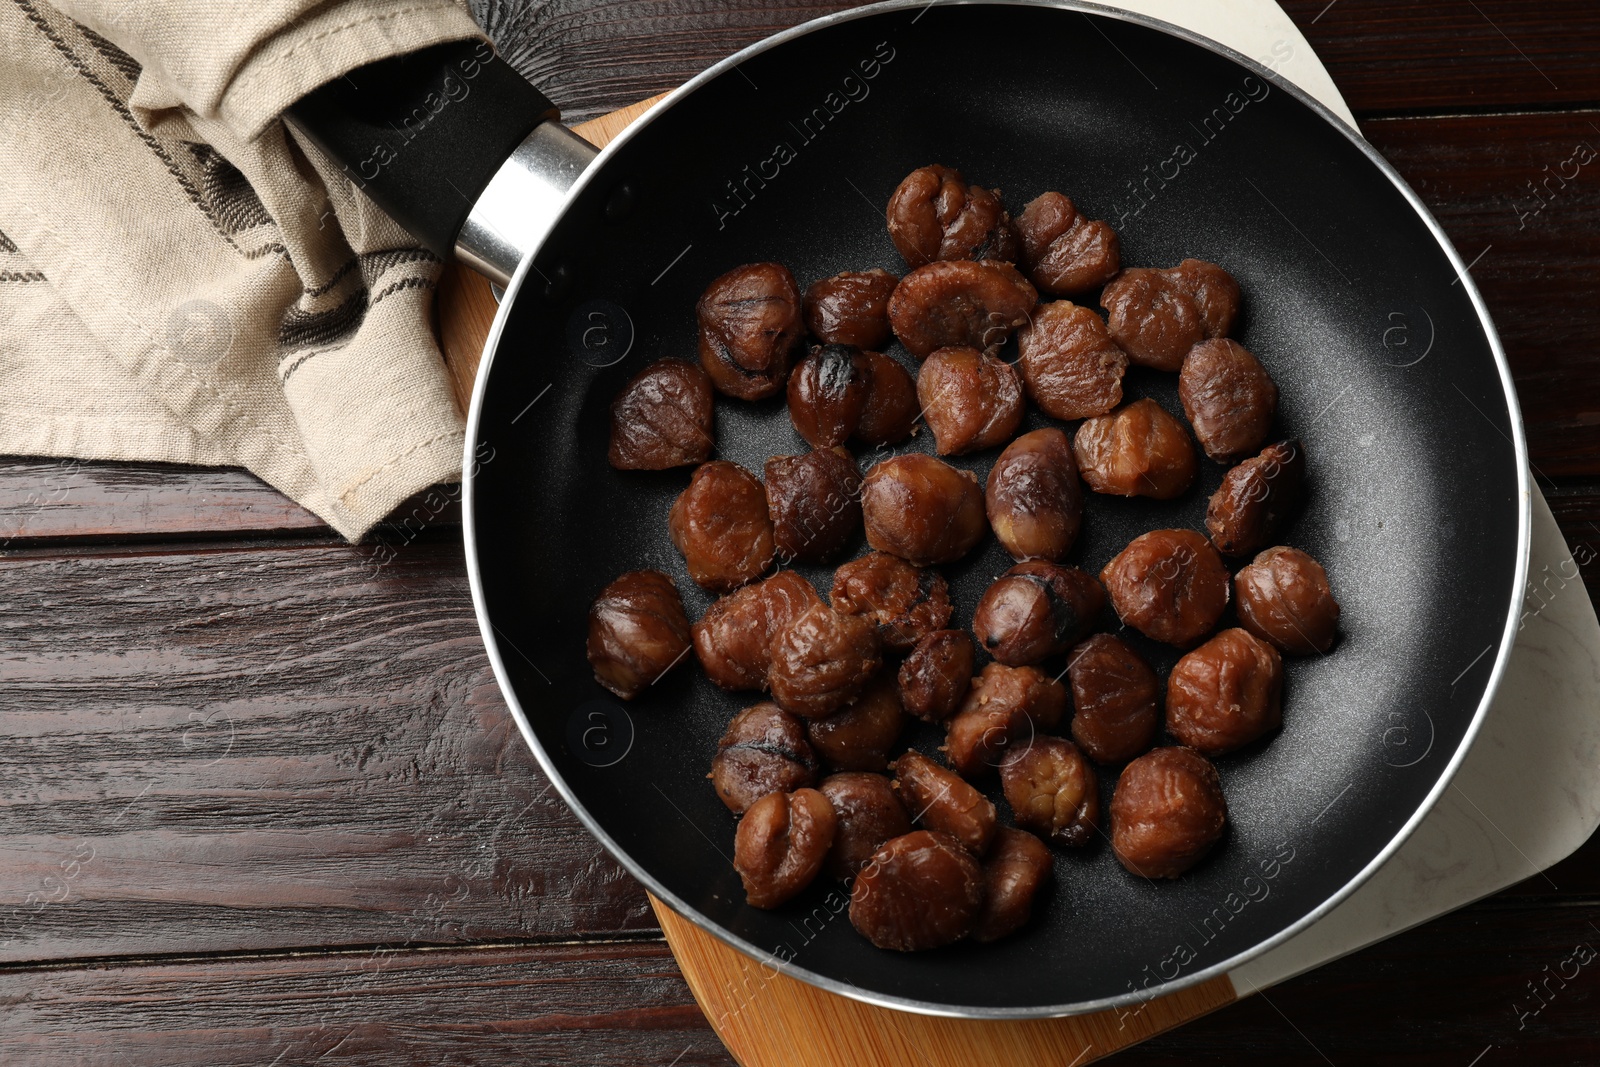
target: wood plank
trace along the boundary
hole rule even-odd
[[[459,542],[418,542],[380,549],[333,545],[24,555],[0,565],[0,732],[0,960],[236,950],[335,943],[443,943],[498,938],[551,939],[654,928],[643,893],[576,820],[541,775],[499,698],[473,618]]]

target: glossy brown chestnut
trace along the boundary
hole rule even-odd
[[[1203,756],[1185,747],[1158,748],[1130,762],[1121,774],[1110,805],[1111,843],[1117,858],[1130,872],[1148,878],[1175,878],[1196,865],[1222,836],[1227,820],[1227,807],[1215,767]]]
[[[1252,353],[1233,340],[1218,338],[1197,343],[1184,358],[1179,379],[1179,396],[1184,410],[1206,455],[1216,462],[1231,463],[1257,451],[1267,439],[1277,408],[1278,389],[1263,365]]]
[[[1105,566],[1100,577],[1114,609],[1123,621],[1151,638],[1184,648],[1193,646],[1213,630],[1229,602],[1230,576],[1215,548],[1202,535],[1190,530],[1155,530],[1139,536]]]
[[[881,349],[891,338],[887,307],[890,295],[898,281],[897,277],[886,270],[876,268],[861,272],[845,272],[814,282],[804,293],[804,320],[811,334],[826,344],[849,345],[864,349]]]
[[[1128,497],[1141,496],[1165,500],[1181,495],[1193,483],[1198,467],[1194,446],[1182,423],[1152,399],[1142,398],[1110,414],[1088,419],[1080,426],[1073,440],[1079,472],[1095,492]]]
[[[1120,244],[1116,232],[1108,223],[1084,217],[1068,197],[1058,192],[1047,192],[1030,202],[1016,219],[1016,227],[1021,239],[1022,258],[1031,279],[1042,291],[1058,295],[1070,295],[1098,289],[1112,279],[1120,269]]]
[[[1172,269],[1127,268],[1102,291],[1101,303],[1108,311],[1108,332],[1133,362],[1165,371],[1178,371],[1189,350],[1203,339],[1225,337],[1230,333],[1239,308],[1240,294],[1236,281],[1220,265],[1188,258]]]
[[[624,385],[610,406],[610,437],[607,458],[614,468],[630,470],[659,470],[705,462],[714,451],[713,394],[709,378],[699,366],[682,360],[661,359],[644,368]]]
[[[1065,686],[1033,667],[1011,667],[991,662],[974,681],[957,714],[949,720],[944,751],[951,766],[968,779],[980,777],[997,767],[1008,748],[1030,744],[1038,732],[1056,729],[1065,713],[1067,702]]]
[[[768,515],[767,492],[754,476],[736,463],[718,460],[698,466],[688,486],[677,498],[669,511],[669,530],[673,543],[683,555],[692,580],[712,592],[726,593],[756,578],[773,564],[774,555],[774,529]]]
[[[905,808],[886,777],[880,774],[856,772],[842,772],[828,776],[817,787],[832,803],[836,817],[836,834],[824,868],[830,876],[843,881],[852,880],[876,851],[888,840],[912,832],[913,828]]]
[[[727,690],[765,689],[771,662],[771,640],[808,609],[823,602],[809,582],[795,571],[782,571],[771,577],[744,587],[716,601],[692,628],[694,649],[708,677],[718,686]]]
[[[1049,878],[1054,859],[1048,847],[1030,832],[1000,826],[990,850],[981,865],[985,888],[983,905],[969,935],[974,942],[985,943],[995,941],[1017,931],[1028,923],[1036,895]]]
[[[1100,763],[1118,763],[1131,759],[1146,750],[1153,740],[1160,722],[1161,685],[1154,671],[1130,646],[1112,634],[1095,634],[1071,651],[1068,657],[1068,673],[1073,697],[1074,713],[1071,725],[1072,738],[1089,757]]]
[[[975,661],[975,648],[971,636],[963,630],[946,630],[934,631],[922,638],[901,665],[898,675],[902,704],[906,711],[926,721],[939,723],[954,714],[970,689]]]
[[[625,573],[604,588],[588,611],[587,655],[600,685],[625,700],[631,700],[683,658],[689,644],[689,625],[680,596],[671,578],[658,570],[642,570]]]
[[[830,598],[835,610],[868,618],[874,623],[885,646],[898,651],[908,651],[926,635],[947,626],[953,611],[945,578],[935,570],[917,567],[897,556],[882,552],[871,552],[836,569]]]
[[[821,718],[833,714],[857,698],[881,664],[881,650],[875,627],[867,620],[835,611],[824,604],[809,609],[773,639],[768,682],[774,699],[787,710],[807,718]]]
[[[1299,500],[1305,469],[1305,455],[1298,441],[1282,441],[1265,447],[1262,452],[1230,469],[1208,503],[1206,526],[1217,549],[1229,556],[1252,555],[1270,544]]]
[[[892,553],[920,566],[953,562],[975,547],[987,529],[982,494],[975,476],[924,454],[912,453],[884,460],[869,470],[862,488],[862,505],[867,541],[876,550]]]
[[[998,192],[968,185],[958,170],[935,164],[918,168],[901,181],[890,200],[885,215],[891,239],[906,262],[915,267],[937,260],[1016,260],[1019,241]]]
[[[855,430],[856,438],[868,444],[883,445],[898,443],[911,435],[920,413],[915,383],[910,373],[896,360],[882,352],[868,351],[864,355],[869,365],[869,386],[867,399]]]
[[[758,800],[772,792],[786,792],[815,783],[818,763],[801,720],[772,703],[765,702],[746,709],[734,717],[718,744],[718,751],[713,759],[710,777],[718,796],[730,810],[737,814],[744,812]]]
[[[700,363],[717,391],[739,399],[754,400],[773,395],[783,387],[794,354],[803,334],[800,292],[788,269],[777,263],[756,263],[735,268],[714,280],[697,303]]]
[[[1221,755],[1251,743],[1280,726],[1283,677],[1281,657],[1273,646],[1242,628],[1228,628],[1181,658],[1168,676],[1166,719],[1169,732],[1181,743],[1207,756]]]
[[[969,932],[981,909],[984,887],[979,862],[950,835],[923,830],[888,840],[863,867],[852,888],[849,913],[853,927],[878,948],[900,951],[916,951],[940,947],[958,941]]]
[[[1012,666],[1035,664],[1060,653],[1084,638],[1093,628],[1105,604],[1105,592],[1094,578],[1081,570],[1041,560],[1029,560],[1016,564],[986,589],[974,612],[973,631],[980,645],[1000,663]]]
[[[1068,437],[1062,430],[1050,427],[1023,434],[1006,447],[991,469],[986,482],[985,499],[987,519],[998,540],[1015,559],[1059,560],[1072,548],[1081,526],[1082,496],[1076,460]]]
[[[788,413],[798,434],[814,448],[827,448],[844,444],[854,433],[866,404],[870,385],[871,369],[865,356],[858,348],[840,344],[816,346],[797,364],[789,378],[787,388]]]
[[[896,336],[919,361],[938,349],[950,346],[971,346],[992,354],[1002,346],[1014,330],[1026,322],[1037,301],[1037,291],[1011,264],[999,262],[937,261],[915,269],[899,282],[889,302],[890,322]]]
[[[1042,305],[1018,332],[1019,359],[1018,366],[1028,394],[1043,413],[1060,420],[1076,420],[1110,412],[1122,400],[1122,383],[1128,364],[1128,356],[1112,339],[1103,320],[1093,311],[1065,300]]]
[[[845,771],[884,771],[907,722],[907,717],[901,705],[896,680],[890,672],[882,672],[866,685],[860,696],[840,710],[824,718],[806,720],[805,731],[813,749],[830,769]]]
[[[1101,816],[1097,776],[1089,762],[1073,743],[1057,736],[1038,735],[1029,744],[1013,746],[1000,764],[1000,776],[1007,803],[1011,806],[1017,825],[1061,846],[1078,847],[1094,841]]]
[[[735,839],[734,865],[743,883],[750,906],[772,909],[792,898],[813,881],[825,861],[836,832],[836,818],[830,801],[816,789],[802,788],[789,793],[769,793],[750,807],[738,824]]]
[[[948,833],[973,855],[982,855],[987,849],[996,828],[996,808],[985,796],[950,769],[940,765],[913,750],[903,754],[891,766],[895,776],[895,786],[903,803],[914,822],[927,829]]]
[[[774,543],[779,561],[820,562],[838,556],[850,547],[861,527],[861,477],[853,456],[843,447],[817,449],[804,455],[772,457],[765,466],[766,499],[773,530]]]
[[[954,346],[934,350],[921,365],[917,379],[917,394],[924,418],[935,436],[936,451],[942,455],[961,454],[1000,446],[1014,435],[1024,415],[1021,381],[1013,367],[972,347]]]
[[[1289,655],[1304,655],[1327,652],[1336,640],[1340,611],[1322,565],[1307,553],[1283,545],[1264,550],[1235,577],[1238,616],[1243,627]]]

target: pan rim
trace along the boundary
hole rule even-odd
[[[1391,164],[1355,128],[1304,89],[1251,58],[1191,30],[1142,14],[1083,0],[888,0],[804,22],[737,51],[675,88],[609,142],[572,185],[568,205],[597,177],[625,144],[689,94],[756,55],[816,31],[861,18],[918,8],[993,5],[1048,8],[1109,18],[1161,32],[1220,55],[1296,98],[1351,142],[1401,194],[1433,236],[1471,301],[1495,362],[1506,403],[1517,481],[1517,546],[1506,620],[1483,694],[1454,753],[1419,806],[1369,862],[1324,901],[1275,934],[1214,965],[1138,991],[1088,1001],[1010,1008],[916,1000],[867,990],[793,964],[726,930],[666,888],[614,841],[573,794],[540,743],[509,682],[485,599],[477,546],[475,463],[487,382],[511,308],[523,286],[539,248],[526,253],[510,281],[486,339],[467,418],[463,464],[464,547],[475,616],[496,681],[521,734],[548,779],[583,825],[650,893],[699,928],[765,966],[827,992],[888,1009],[938,1017],[984,1019],[1035,1019],[1087,1014],[1146,1002],[1224,976],[1298,935],[1344,902],[1394,856],[1438,803],[1473,746],[1504,677],[1515,641],[1530,558],[1532,510],[1528,455],[1522,415],[1507,357],[1489,311],[1463,260],[1431,212]]]

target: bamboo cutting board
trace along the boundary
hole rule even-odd
[[[830,993],[775,972],[692,925],[652,895],[651,904],[697,1002],[729,1050],[744,1067],[968,1067],[975,1063],[1002,1063],[1010,1067],[1079,1067],[1236,1000],[1234,987],[1226,975],[1134,1008],[1058,1019],[1003,1021],[938,1018],[880,1008]],[[453,263],[447,267],[439,289],[439,335],[462,411],[467,411],[483,345],[498,306],[485,278]],[[601,147],[659,100],[658,96],[574,127],[579,134]]]

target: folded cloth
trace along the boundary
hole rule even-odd
[[[431,326],[431,306],[442,263],[352,188],[336,167],[277,118],[306,92],[363,64],[427,45],[482,36],[465,5],[443,0],[61,0],[0,0],[0,443],[0,453],[245,467],[355,541],[413,492],[460,476],[463,425]]]

